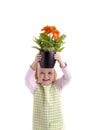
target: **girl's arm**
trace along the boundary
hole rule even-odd
[[[30,67],[26,74],[25,79],[25,83],[28,88],[31,92],[33,94],[37,86],[37,85],[34,79],[35,79],[35,71]]]
[[[56,80],[56,82],[55,82],[57,87],[61,90],[62,88],[70,82],[71,78],[71,74],[67,66],[67,65],[66,63],[66,67],[62,68],[61,69],[63,73],[63,76]]]
[[[57,52],[57,54],[55,54],[54,58],[58,61],[61,69],[63,73],[63,76],[61,78],[57,79],[55,83],[56,83],[56,86],[60,89],[61,89],[70,82],[71,78],[71,74],[66,63],[67,62],[62,61],[60,56]]]
[[[25,77],[25,83],[26,85],[33,94],[37,86],[37,84],[35,80],[35,74],[38,62],[41,58],[42,57],[38,54],[37,54],[33,63],[31,64],[29,69]]]

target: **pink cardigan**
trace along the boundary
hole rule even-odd
[[[71,77],[71,73],[69,71],[67,66],[63,68],[61,68],[61,69],[63,73],[63,76],[56,80],[55,83],[56,87],[60,90],[66,85],[70,82]],[[36,89],[38,86],[38,85],[35,80],[35,71],[30,68],[29,69],[25,77],[25,83],[27,87],[28,87],[32,94],[33,94]]]

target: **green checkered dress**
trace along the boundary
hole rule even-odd
[[[33,130],[64,130],[63,123],[62,113],[61,110],[60,95],[59,90],[55,87],[56,86],[52,84],[52,85],[45,86],[41,85],[39,85],[35,91],[34,96],[34,102],[33,117]]]

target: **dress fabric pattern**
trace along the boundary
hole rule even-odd
[[[58,90],[54,84],[53,84],[46,86],[40,84],[35,91],[34,95],[34,99],[33,114],[33,130],[64,130],[64,126],[62,114],[61,109],[61,99],[59,90]]]

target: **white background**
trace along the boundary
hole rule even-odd
[[[86,0],[60,0],[62,1],[54,0],[31,0],[33,1],[25,0],[0,0],[0,130],[32,130],[32,115],[33,97],[26,87],[24,81],[25,75],[30,65],[33,61],[37,51],[31,48],[31,47],[36,44],[32,41],[33,37],[38,35],[41,28],[46,25],[55,25],[59,29],[61,33],[65,33],[67,35],[66,39],[65,48],[61,55],[63,59],[67,62],[70,67],[70,70],[72,74],[72,79],[70,83],[62,92],[62,100],[65,124],[66,126],[66,130],[87,130],[87,100],[86,102],[87,96],[87,70],[86,66],[87,66],[86,60],[87,46],[86,47],[87,41],[87,9]]]

